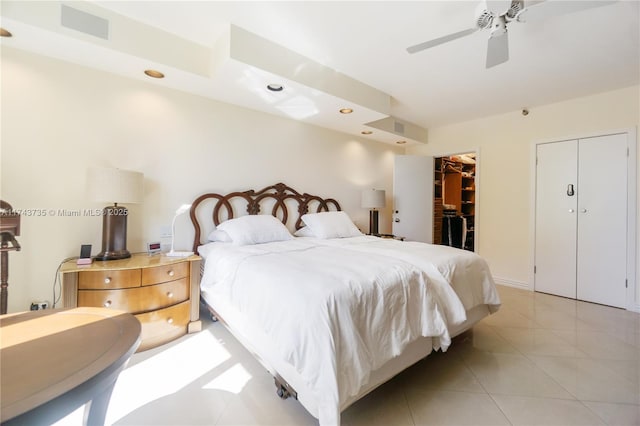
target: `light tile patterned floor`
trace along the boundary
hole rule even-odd
[[[640,314],[507,287],[498,286],[504,307],[458,338],[447,353],[433,354],[371,393],[343,413],[342,425],[640,425]],[[205,318],[203,332],[184,337],[169,345],[135,355],[116,386],[107,417],[108,424],[129,425],[312,425],[318,423],[296,400],[282,401],[276,396],[272,378],[220,324],[213,324]]]

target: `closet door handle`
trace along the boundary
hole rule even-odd
[[[583,209],[585,208],[581,209],[582,214],[583,213],[586,213],[587,211],[587,209]]]
[[[575,193],[574,189],[574,185],[573,184],[569,184],[567,187],[567,195],[569,196],[573,196]]]
[[[569,213],[572,213],[576,210],[573,209],[569,209]]]

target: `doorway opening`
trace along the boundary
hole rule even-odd
[[[476,163],[477,157],[475,151],[466,153],[449,155],[434,158],[434,199],[433,240],[434,244],[447,245],[475,252],[476,236]]]

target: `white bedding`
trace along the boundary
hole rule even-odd
[[[368,236],[363,236],[351,238],[325,239],[305,238],[316,244],[347,248],[363,252],[380,254],[403,260],[415,265],[424,271],[435,282],[447,282],[457,294],[465,310],[469,310],[481,304],[488,304],[491,312],[497,311],[501,303],[489,268],[485,260],[476,253],[447,246],[429,244]],[[459,318],[452,317],[450,323],[459,323]],[[465,314],[457,311],[451,315]]]
[[[372,236],[329,240],[306,238],[247,246],[234,246],[228,243],[210,243],[200,247],[199,252],[206,259],[201,289],[207,300],[218,300],[231,304],[252,323],[272,339],[278,357],[291,364],[315,393],[320,425],[339,424],[340,407],[345,400],[356,394],[367,381],[369,373],[399,354],[411,342],[422,336],[432,337],[433,348],[446,350],[450,342],[448,327],[466,320],[465,310],[481,304],[488,304],[497,309],[499,300],[485,260],[472,253],[446,247],[381,239]]]

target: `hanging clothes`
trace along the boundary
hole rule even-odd
[[[445,214],[442,219],[442,244],[458,248],[464,248],[464,244],[466,240],[466,219],[461,216]]]

